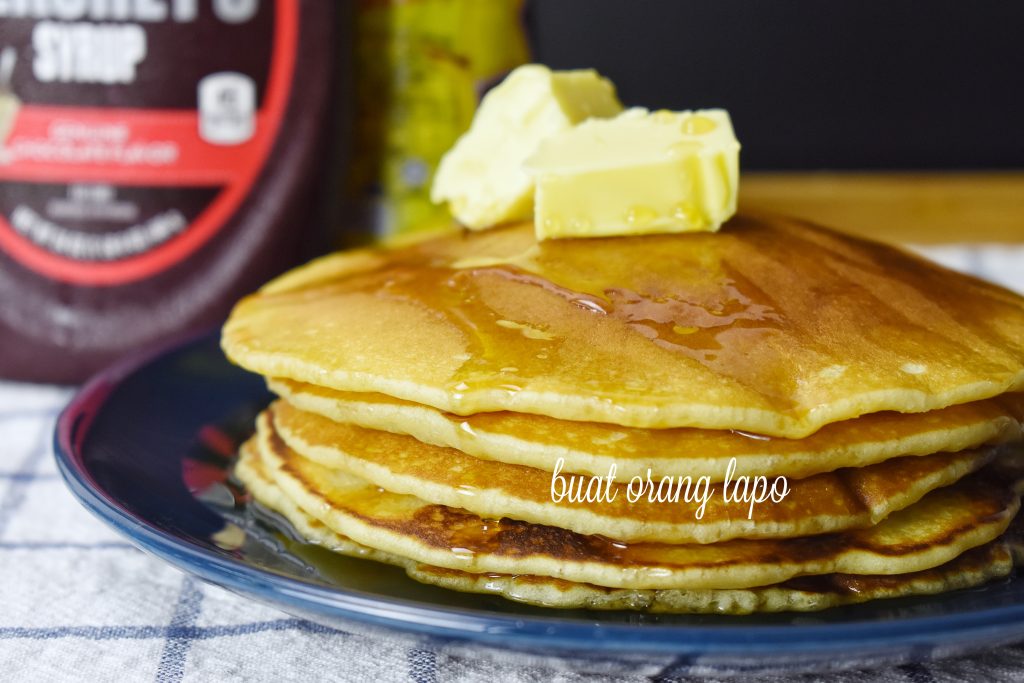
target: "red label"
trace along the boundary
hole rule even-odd
[[[251,0],[180,2],[165,0],[161,14],[132,17],[81,16],[73,19],[32,16],[0,16],[0,45],[15,46],[0,54],[0,78],[6,61],[10,82],[0,87],[0,248],[24,266],[55,280],[91,286],[118,285],[150,277],[182,261],[206,243],[236,211],[264,166],[277,137],[292,85],[298,26],[298,0]]]

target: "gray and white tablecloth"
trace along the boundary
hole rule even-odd
[[[92,517],[74,501],[56,472],[51,447],[54,419],[71,394],[71,389],[0,382],[0,681],[223,681],[409,681],[420,683],[439,681],[570,681],[602,678],[514,662],[495,662],[467,651],[433,651],[386,640],[336,631],[295,618],[214,587],[204,585],[137,550]],[[938,663],[838,674],[835,681],[1024,681],[1024,648],[1023,644]],[[1024,292],[1024,247],[983,245],[930,247],[921,250],[945,264]],[[631,680],[674,680],[644,672]],[[797,679],[818,680],[816,675]]]

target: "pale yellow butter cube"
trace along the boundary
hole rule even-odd
[[[590,237],[717,230],[736,210],[739,147],[727,111],[715,109],[690,112],[650,111],[638,108],[629,110],[613,119],[588,121],[545,140],[525,165],[536,181],[536,226],[538,238]]]
[[[442,159],[432,185],[431,198],[435,203],[447,202],[454,217],[469,228],[483,228],[506,222],[529,219],[533,216],[534,183],[523,167],[524,160],[534,152],[541,141],[554,134],[569,129],[589,117],[612,117],[622,111],[612,83],[592,70],[553,72],[542,65],[525,65],[511,72],[508,77],[485,96],[469,129]]]

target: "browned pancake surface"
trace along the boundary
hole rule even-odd
[[[786,540],[734,540],[707,545],[647,543],[626,543],[601,536],[577,534],[561,528],[505,519],[485,519],[464,510],[424,502],[414,496],[391,493],[346,473],[324,467],[298,456],[279,439],[266,419],[261,419],[257,448],[272,477],[284,494],[334,530],[358,543],[419,562],[478,573],[536,574],[586,583],[627,588],[733,588],[776,583],[799,575],[829,573],[886,574],[915,572],[947,562],[969,548],[991,541],[1004,531],[1019,507],[1016,471],[1004,474],[994,466],[935,492],[869,529]]]
[[[650,479],[650,487],[661,487],[663,496],[648,494],[630,502],[628,481],[617,481],[606,487],[604,480],[566,474],[555,480],[556,494],[563,490],[600,494],[600,499],[552,501],[552,473],[532,468],[478,459],[454,449],[428,445],[410,437],[337,423],[279,401],[267,412],[275,431],[292,450],[327,467],[339,468],[393,492],[414,495],[428,502],[465,509],[485,517],[506,517],[567,529],[584,534],[601,534],[626,541],[643,541],[712,543],[732,538],[787,538],[868,526],[913,503],[933,489],[950,484],[987,463],[994,454],[994,448],[895,459],[864,468],[848,468],[799,480],[780,481],[765,478],[760,496],[765,497],[769,485],[787,488],[788,494],[777,503],[768,497],[759,504],[737,501],[738,471],[730,483],[731,499],[726,501],[722,485],[692,477],[667,481]],[[753,491],[758,481],[751,478],[748,490]]]

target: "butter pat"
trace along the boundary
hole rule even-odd
[[[717,230],[736,210],[739,147],[727,111],[715,109],[690,112],[650,111],[638,108],[628,110],[614,119],[590,121],[546,139],[525,165],[536,181],[536,226],[538,238],[591,237]]]
[[[541,141],[554,134],[570,129],[578,123],[591,117],[611,117],[623,111],[612,84],[592,70],[554,72],[541,65],[527,65],[518,68],[484,97],[469,130],[441,160],[431,191],[431,199],[436,203],[447,202],[454,217],[468,227],[479,229],[505,222],[530,219],[533,215],[534,181],[523,169],[523,161],[534,152]]]

